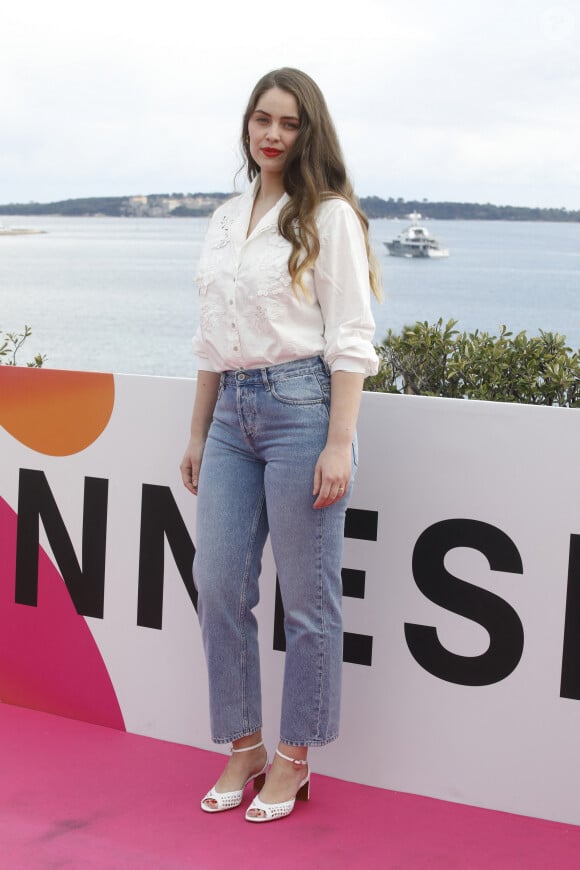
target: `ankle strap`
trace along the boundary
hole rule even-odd
[[[277,748],[275,751],[277,755],[286,760],[298,766],[304,766],[308,763],[306,759],[296,759],[284,754]]]
[[[258,743],[252,746],[245,747],[241,748],[234,748],[232,745],[231,753],[240,753],[253,750],[260,747],[264,745],[263,740]]]

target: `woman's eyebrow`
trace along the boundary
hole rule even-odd
[[[264,110],[259,108],[254,109],[254,113],[258,113],[271,117],[271,114]],[[298,116],[289,115],[287,116],[282,116],[282,120],[294,120],[299,121],[299,120]]]

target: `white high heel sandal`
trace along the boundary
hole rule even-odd
[[[310,770],[300,783],[295,797],[287,801],[278,803],[265,803],[260,799],[259,794],[255,796],[246,813],[246,820],[252,822],[265,822],[274,820],[285,817],[291,813],[297,800],[308,801],[310,794]],[[307,760],[296,759],[286,755],[276,749],[276,754],[285,760],[290,762],[296,766],[303,767],[308,764]],[[250,815],[251,810],[259,810],[264,815]]]
[[[211,813],[220,812],[238,807],[242,802],[244,790],[247,784],[252,780],[254,781],[254,787],[257,792],[263,787],[265,780],[265,773],[268,766],[268,758],[260,772],[251,775],[245,782],[241,789],[228,792],[217,792],[214,786],[205,796],[201,802],[201,809],[206,812]],[[265,744],[261,741],[253,746],[236,749],[232,747],[231,753],[240,753],[250,751],[259,748]],[[216,806],[210,806],[205,803],[208,800],[215,801]]]

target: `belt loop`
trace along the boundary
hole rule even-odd
[[[260,370],[264,387],[266,391],[270,391],[270,383],[268,375],[268,368],[265,367]]]
[[[331,371],[330,367],[326,361],[321,355],[319,358],[323,365],[327,374],[327,375],[331,376]]]

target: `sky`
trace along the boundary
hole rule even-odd
[[[289,3],[247,3],[217,0],[105,0],[88,4],[67,0],[32,0],[0,6],[0,203],[174,192],[230,192],[241,163],[238,142],[242,115],[252,87],[265,72],[280,66],[297,66],[311,75],[322,88],[338,132],[348,169],[358,195],[580,209],[580,0],[562,0],[553,4],[539,0],[293,0]]]

